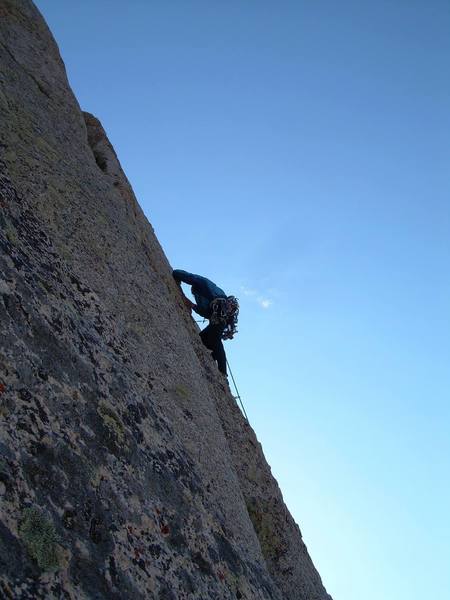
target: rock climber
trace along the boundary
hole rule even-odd
[[[237,324],[239,309],[238,300],[233,296],[227,296],[224,291],[207,278],[180,270],[173,270],[173,276],[183,295],[183,300],[187,307],[209,321],[207,327],[201,331],[200,336],[205,346],[212,351],[212,356],[217,363],[220,371],[227,376],[227,362],[222,340],[232,339],[237,331]],[[196,305],[184,295],[181,286],[181,282],[191,285],[191,291],[196,301]]]

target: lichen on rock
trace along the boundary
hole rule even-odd
[[[120,418],[116,412],[104,401],[100,401],[97,410],[102,419],[104,424],[110,433],[120,446],[121,445],[126,444],[126,438],[125,429],[123,424]]]
[[[54,525],[49,519],[45,517],[41,511],[33,507],[24,509],[19,531],[20,535],[28,551],[33,559],[35,559],[39,567],[44,570],[56,570],[60,564],[60,559],[58,555],[58,540]]]

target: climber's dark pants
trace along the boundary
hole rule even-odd
[[[201,331],[200,336],[205,346],[212,351],[212,358],[217,361],[219,370],[224,374],[227,375],[227,370],[226,357],[222,341],[223,326],[209,324],[205,329]]]

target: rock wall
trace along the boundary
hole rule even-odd
[[[138,203],[98,119],[82,111],[70,89],[56,43],[31,0],[0,0],[0,520],[0,588],[2,597],[17,599],[218,599],[329,600],[253,432],[240,413],[226,383],[198,339],[198,330],[183,306],[167,260]]]

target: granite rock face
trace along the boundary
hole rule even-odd
[[[58,49],[42,17],[30,0],[0,0],[0,555],[0,597],[15,599],[168,599],[329,600],[253,432],[240,413],[226,383],[198,339],[198,331],[182,303],[167,260],[138,203],[99,121],[81,110],[70,89]]]

